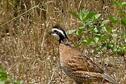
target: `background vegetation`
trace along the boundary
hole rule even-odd
[[[125,0],[0,0],[0,65],[3,67],[0,67],[0,79],[2,83],[11,84],[9,83],[16,84],[23,84],[21,83],[28,84],[72,84],[73,80],[68,78],[59,68],[58,43],[55,39],[48,35],[48,31],[50,31],[51,27],[58,23],[63,26],[65,30],[68,30],[69,37],[71,42],[73,43],[75,47],[82,51],[84,54],[88,56],[93,60],[100,66],[105,69],[105,71],[112,75],[120,84],[126,84],[126,54],[125,56],[126,48],[126,4]],[[19,79],[21,81],[15,81]]]

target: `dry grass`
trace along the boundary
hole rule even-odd
[[[60,69],[59,66],[58,47],[58,43],[51,37],[48,34],[49,29],[55,24],[58,23],[65,26],[67,30],[76,28],[79,24],[75,18],[71,16],[70,12],[73,11],[78,11],[84,8],[89,10],[96,11],[102,14],[103,18],[105,18],[112,13],[116,14],[115,10],[117,9],[111,9],[111,2],[112,0],[62,0],[0,0],[0,64],[1,64],[6,68],[8,72],[12,77],[16,79],[23,80],[25,84],[72,84],[73,82],[72,80],[67,77],[63,73]],[[101,58],[95,59],[101,62],[103,67],[106,62],[111,64],[114,66],[108,68],[117,80],[120,81],[120,84],[125,84],[126,77],[124,77],[126,73],[123,57],[115,56],[109,54],[111,53],[107,53],[103,54],[99,54]],[[73,42],[77,42],[77,37],[71,36],[70,35],[72,43]],[[83,51],[85,51],[82,49],[86,49],[84,50],[89,52],[90,48],[85,48],[82,45],[79,49]]]

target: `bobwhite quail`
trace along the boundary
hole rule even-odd
[[[56,37],[57,39],[58,37],[59,45],[59,49],[60,59],[60,63],[61,67],[65,73],[67,75],[71,78],[75,80],[76,84],[83,84],[85,80],[86,81],[103,81],[103,80],[110,83],[114,84],[118,84],[113,78],[108,75],[109,74],[104,73],[103,69],[102,69],[94,63],[91,59],[86,56],[82,55],[82,53],[71,46],[68,41],[68,38],[64,30],[58,25],[57,25],[53,27],[51,32],[50,34]]]

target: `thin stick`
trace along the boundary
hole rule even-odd
[[[36,5],[28,10],[24,12],[16,17],[15,17],[8,21],[0,25],[1,27],[9,23],[14,20],[15,20],[28,12],[35,8],[39,7],[39,3],[38,5]]]

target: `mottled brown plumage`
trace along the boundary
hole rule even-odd
[[[83,84],[83,82],[88,81],[104,81],[102,80],[110,82],[114,84],[117,84],[115,80],[111,77],[105,73],[104,72],[101,68],[94,63],[91,59],[86,56],[82,55],[82,53],[71,46],[68,42],[68,38],[67,38],[65,33],[63,29],[61,31],[60,29],[62,28],[57,28],[57,26],[53,27],[54,29],[52,30],[52,34],[55,36],[57,35],[59,37],[59,41],[60,45],[59,45],[60,61],[61,67],[65,73],[67,75],[71,78],[74,79],[77,84]]]
[[[61,67],[66,74],[70,77],[74,79],[77,83],[79,82],[83,82],[85,80],[92,80],[90,81],[95,80],[100,80],[102,81],[103,79],[102,74],[105,72],[100,68],[91,60],[87,57],[81,54],[81,52],[72,47],[68,45],[66,45],[61,43],[59,46],[60,59]]]

